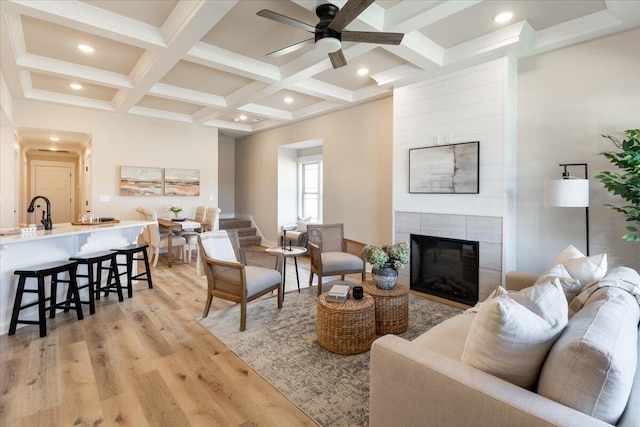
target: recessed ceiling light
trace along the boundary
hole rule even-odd
[[[246,120],[247,120],[247,116],[245,115],[241,115],[240,114],[239,119],[243,121]]]
[[[369,72],[370,71],[366,68],[360,68],[357,70],[357,74],[361,76],[364,76],[368,74]]]
[[[253,121],[255,122],[259,122],[263,120],[262,118],[258,117],[256,118],[254,118]]]
[[[50,146],[49,151],[57,151],[57,148],[55,147],[51,147]]]
[[[72,89],[76,90],[80,90],[84,87],[83,86],[77,83],[71,83],[70,86]]]
[[[285,97],[284,100],[285,103],[291,103],[293,102],[293,98],[291,97]]]
[[[86,44],[80,44],[77,46],[79,50],[85,53],[93,53],[95,49],[91,46]]]
[[[513,12],[509,11],[505,11],[495,16],[494,21],[497,23],[504,23],[510,21],[513,17],[514,16]]]
[[[53,142],[55,142],[59,141],[60,138],[56,136],[53,136],[49,137],[49,140]]]
[[[241,120],[238,118],[234,118],[234,122],[238,122]]]

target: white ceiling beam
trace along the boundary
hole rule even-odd
[[[247,104],[239,108],[239,110],[249,113],[264,117],[280,120],[292,120],[292,113],[288,111],[251,103],[252,104]]]
[[[290,89],[309,95],[340,103],[351,102],[353,99],[353,95],[352,91],[340,87],[315,79],[310,78],[305,80],[301,80],[292,85]]]
[[[109,111],[113,111],[113,108],[110,102],[90,98],[58,93],[59,92],[52,92],[34,89],[30,89],[26,91],[25,96],[28,99],[66,105],[71,106]]]
[[[117,111],[126,112],[134,106],[144,97],[148,90],[179,62],[186,54],[222,17],[223,6],[231,8],[234,2],[210,2],[203,0],[196,2],[184,2],[186,6],[174,9],[171,19],[181,23],[172,27],[174,32],[168,42],[168,49],[160,53],[148,51],[144,54],[132,72],[131,77],[135,84],[134,88],[129,92],[120,91],[114,104]]]
[[[133,87],[132,83],[128,76],[104,70],[101,70],[82,65],[70,63],[45,57],[30,54],[26,54],[17,59],[17,63],[19,67],[44,74],[59,76],[68,79],[69,76],[82,81],[115,88],[122,88],[129,89]]]
[[[279,68],[275,66],[240,55],[202,42],[197,42],[188,52],[184,59],[201,65],[211,67],[223,71],[243,76],[244,77],[269,83],[277,82],[281,81]]]
[[[114,40],[146,49],[154,49],[163,48],[167,45],[159,28],[150,25],[91,5],[87,3],[79,1],[20,0],[3,0],[3,7],[10,11],[23,14]]]
[[[143,116],[163,119],[176,121],[188,123],[194,123],[190,115],[172,112],[150,108],[145,107],[135,106],[128,111],[129,113]]]
[[[148,91],[152,94],[159,97],[201,105],[209,107],[220,108],[224,108],[227,104],[224,97],[207,93],[161,83],[157,83]]]

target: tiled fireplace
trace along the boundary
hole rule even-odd
[[[478,285],[479,301],[484,300],[495,288],[501,284],[502,270],[502,219],[498,217],[410,212],[395,211],[395,241],[410,241],[411,234],[418,235],[440,237],[478,242]],[[411,266],[409,265],[400,271],[399,282],[409,287]]]

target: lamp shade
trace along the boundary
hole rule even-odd
[[[589,181],[586,179],[572,179],[546,180],[544,187],[544,199],[545,205],[560,207],[589,207]]]

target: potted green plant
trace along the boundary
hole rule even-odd
[[[370,245],[365,245],[363,252],[365,260],[372,265],[372,274],[374,282],[380,289],[392,289],[395,285],[398,275],[398,270],[405,267],[409,261],[410,250],[408,242],[400,242],[390,245],[385,245],[381,248]]]
[[[632,224],[625,228],[630,232],[623,235],[622,239],[629,241],[640,241],[640,129],[631,129],[625,131],[626,138],[621,141],[616,137],[609,135],[601,135],[614,144],[618,151],[609,151],[601,153],[614,165],[619,168],[622,172],[601,171],[596,176],[604,185],[606,189],[616,195],[620,195],[628,204],[622,206],[606,205],[626,216],[626,221]]]
[[[178,218],[178,216],[183,209],[181,209],[183,208],[178,206],[172,205],[171,207],[170,205],[169,211],[171,211],[174,215],[175,218]]]

